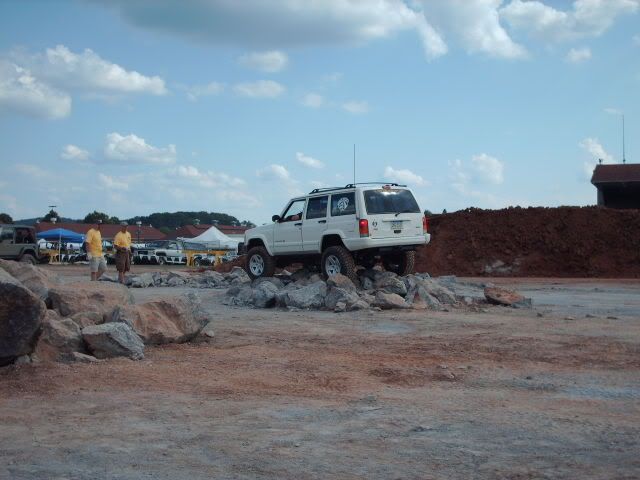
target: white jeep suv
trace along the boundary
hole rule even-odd
[[[352,184],[337,188],[314,189],[307,195],[290,200],[280,215],[273,215],[272,223],[245,231],[245,247],[247,251],[245,269],[252,278],[272,276],[277,267],[283,267],[293,263],[302,263],[310,266],[319,264],[325,278],[340,272],[352,279],[356,279],[356,264],[369,268],[381,259],[386,269],[404,276],[414,271],[416,247],[429,243],[430,235],[427,231],[427,221],[411,191],[405,185],[368,183],[364,184]]]

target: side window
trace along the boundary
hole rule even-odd
[[[306,215],[306,219],[324,218],[327,214],[328,196],[323,196],[321,197],[316,197],[310,198],[308,203]]]
[[[302,217],[305,205],[305,199],[299,199],[301,200],[296,200],[290,204],[283,216],[281,222],[298,221],[302,219]]]
[[[31,232],[29,229],[22,228],[20,229],[16,229],[16,243],[19,244],[26,244],[35,243],[35,241],[32,237]]]
[[[7,244],[13,244],[14,242],[14,230],[15,229],[4,227],[0,233],[0,243]]]
[[[350,192],[348,193],[344,193],[336,194],[332,195],[331,200],[331,216],[335,216],[352,215],[356,213],[355,200],[355,192]]]

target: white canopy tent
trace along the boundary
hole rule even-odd
[[[187,238],[181,237],[178,239],[188,242],[196,243],[205,245],[207,248],[237,250],[239,240],[233,239],[221,232],[214,226],[213,226],[195,238]]]

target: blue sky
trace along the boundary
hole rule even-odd
[[[42,216],[53,203],[63,216],[80,217],[96,209],[122,218],[159,211],[200,210],[224,212],[259,223],[266,222],[290,197],[320,186],[344,184],[352,180],[352,150],[356,143],[358,181],[397,181],[411,185],[422,207],[434,211],[479,207],[593,205],[596,197],[589,173],[598,158],[611,163],[621,160],[621,113],[626,114],[626,158],[632,163],[640,158],[640,0],[527,1],[523,0],[274,0],[110,1],[1,1],[0,8],[0,209],[16,218]]]

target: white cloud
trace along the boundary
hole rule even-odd
[[[216,82],[211,82],[204,85],[198,85],[192,86],[187,88],[187,96],[189,100],[194,101],[198,100],[199,97],[206,96],[213,96],[221,94],[224,90],[224,84]]]
[[[575,0],[570,10],[558,10],[539,1],[512,0],[509,4],[500,9],[500,16],[506,20],[513,28],[527,31],[532,35],[545,41],[567,41],[585,37],[593,37],[601,35],[610,28],[619,16],[634,14],[640,9],[640,0]]]
[[[208,172],[200,171],[196,166],[186,166],[180,165],[172,172],[182,178],[193,180],[197,182],[200,186],[208,188],[219,187],[241,187],[246,185],[245,181],[239,178],[234,177],[222,172],[206,171]]]
[[[502,200],[494,193],[497,187],[504,182],[504,163],[497,159],[489,155],[483,153],[481,154],[472,156],[471,160],[468,164],[459,159],[449,162],[449,174],[451,182],[451,188],[459,195],[478,202],[478,206],[484,206],[493,208],[503,206],[510,203],[503,199]]]
[[[278,72],[284,69],[288,63],[288,56],[283,52],[275,50],[262,52],[255,52],[243,55],[238,59],[238,63],[243,66],[264,72],[271,73]]]
[[[275,81],[267,80],[262,80],[252,83],[239,83],[234,86],[234,91],[239,95],[252,98],[274,98],[279,96],[285,91],[285,87]]]
[[[114,132],[107,135],[104,150],[104,155],[107,160],[111,160],[119,162],[157,164],[169,164],[175,162],[176,156],[176,149],[175,145],[169,145],[165,148],[160,148],[147,144],[145,140],[133,134],[124,136]]]
[[[313,188],[327,188],[330,186],[326,183],[321,181],[315,181],[315,180],[310,182]]]
[[[504,166],[503,162],[489,155],[483,153],[478,155],[473,155],[471,162],[471,166],[478,178],[485,182],[496,184],[501,184],[504,180],[503,174]]]
[[[309,108],[318,108],[322,107],[325,103],[324,97],[322,95],[315,93],[307,93],[303,98],[301,102],[302,105]]]
[[[27,176],[34,178],[46,179],[50,179],[54,177],[54,174],[42,168],[35,165],[18,163],[19,164],[15,164],[15,169],[20,173]]]
[[[635,46],[640,46],[640,33],[639,35],[635,35],[632,37],[632,41]]]
[[[40,118],[58,119],[66,117],[70,114],[72,101],[69,95],[52,87],[33,76],[31,72],[13,63],[0,60],[0,111],[12,112]]]
[[[429,184],[422,177],[407,169],[402,169],[396,170],[390,166],[386,166],[384,173],[384,178],[393,182],[411,184],[419,186],[423,186]]]
[[[261,169],[256,172],[257,176],[262,178],[269,179],[275,179],[285,181],[287,182],[292,181],[292,178],[289,171],[283,166],[278,164],[272,164],[268,166]]]
[[[319,169],[324,168],[325,164],[321,161],[306,155],[301,152],[297,152],[296,157],[297,161],[307,166],[312,168]]]
[[[570,63],[576,64],[584,62],[590,59],[592,55],[589,48],[583,47],[585,48],[571,48],[567,54],[566,61]]]
[[[87,161],[90,157],[89,152],[77,146],[72,144],[67,144],[63,149],[60,156],[63,160],[72,160],[82,162]]]
[[[604,109],[604,112],[611,115],[622,115],[623,113],[620,109],[611,107],[608,107]]]
[[[156,95],[163,95],[167,93],[164,80],[157,76],[149,77],[141,74],[136,71],[128,71],[116,64],[103,59],[89,48],[80,53],[71,52],[65,45],[59,45],[54,48],[47,49],[44,55],[37,55],[24,58],[36,75],[62,88],[83,90],[91,92],[122,93],[146,93]]]
[[[342,108],[346,111],[353,114],[364,114],[369,112],[369,104],[365,101],[350,101],[343,103]]]
[[[126,20],[139,26],[165,32],[172,32],[199,42],[240,45],[245,47],[274,48],[319,45],[356,45],[390,37],[404,31],[413,31],[418,34],[428,58],[434,58],[446,53],[447,47],[439,34],[427,21],[421,11],[410,7],[402,0],[353,1],[347,0],[325,0],[321,1],[291,0],[278,2],[259,0],[244,0],[240,2],[217,0],[191,2],[167,1],[160,5],[154,0],[139,0],[133,3],[127,0],[113,0],[107,5],[118,9]]]
[[[448,34],[460,43],[465,50],[470,53],[483,53],[495,57],[510,59],[516,59],[526,57],[527,53],[524,47],[513,41],[505,29],[501,26],[498,10],[503,0],[421,0],[428,21],[446,36]]]
[[[125,181],[116,179],[113,177],[106,175],[102,173],[99,173],[98,178],[101,185],[107,189],[112,190],[119,190],[124,191],[129,189],[129,185]]]
[[[583,162],[583,170],[586,177],[590,178],[596,165],[602,160],[602,163],[608,164],[615,163],[613,155],[612,155],[606,151],[597,138],[587,137],[578,144],[590,157],[590,159]]]

